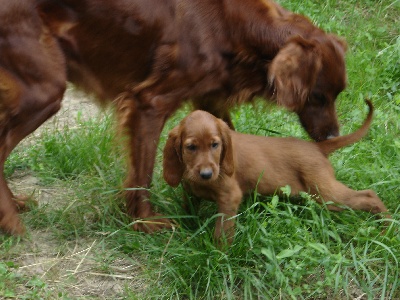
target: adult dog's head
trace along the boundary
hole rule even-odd
[[[322,32],[306,39],[300,36],[292,36],[280,50],[269,66],[269,79],[274,89],[274,96],[278,104],[282,105],[297,113],[303,126],[308,133],[314,140],[319,141],[327,139],[339,135],[339,127],[336,114],[335,101],[338,95],[346,87],[346,76],[344,56],[346,49],[346,43],[333,35],[326,34]]]
[[[201,184],[206,182],[215,181],[222,173],[230,176],[234,173],[234,168],[230,130],[227,125],[223,121],[204,111],[196,110],[183,119],[180,124],[170,131],[164,150],[163,157],[163,176],[167,183],[172,186],[178,186],[182,178],[188,181]]]

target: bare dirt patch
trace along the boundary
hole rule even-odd
[[[62,293],[74,298],[80,298],[93,297],[97,299],[122,299],[127,289],[134,291],[139,291],[144,289],[146,285],[144,280],[141,279],[142,269],[142,265],[130,259],[116,259],[112,262],[103,263],[102,257],[106,258],[108,255],[102,252],[99,246],[102,243],[95,239],[76,240],[72,242],[60,244],[59,239],[54,239],[47,231],[36,231],[34,230],[29,232],[29,237],[20,243],[13,251],[20,254],[15,260],[18,265],[16,272],[20,275],[29,278],[36,278],[45,283],[48,291],[52,294],[58,294]],[[20,295],[24,295],[31,287],[22,285],[18,287]]]

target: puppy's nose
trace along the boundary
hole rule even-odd
[[[212,169],[208,168],[206,169],[204,169],[200,171],[200,175],[202,179],[209,179],[211,178],[213,174]]]

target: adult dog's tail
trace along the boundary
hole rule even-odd
[[[372,102],[367,99],[365,101],[369,107],[369,112],[367,117],[362,126],[356,131],[350,134],[342,136],[335,137],[331,139],[316,143],[326,157],[327,156],[336,150],[354,143],[360,140],[364,136],[365,136],[369,128],[372,121],[373,111],[374,110]]]

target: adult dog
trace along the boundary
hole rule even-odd
[[[60,107],[67,80],[96,96],[102,103],[113,102],[117,108],[122,129],[128,135],[129,165],[125,186],[149,188],[155,159],[156,145],[165,122],[172,113],[176,111],[184,100],[191,99],[195,108],[206,110],[233,126],[229,116],[229,108],[260,96],[275,102],[297,113],[303,126],[314,140],[323,140],[339,134],[335,108],[335,98],[345,87],[346,80],[344,57],[346,46],[340,39],[316,27],[305,17],[287,11],[273,1],[262,0],[14,0],[3,1],[0,10],[0,228],[9,233],[21,234],[24,230],[17,214],[15,198],[7,186],[3,173],[5,160],[16,145],[57,111]],[[131,189],[126,192],[127,213],[136,219],[155,216],[146,189]],[[166,218],[153,223],[136,223],[135,229],[151,232],[170,225]]]
[[[256,190],[262,195],[272,195],[278,191],[281,186],[290,185],[293,196],[302,191],[310,193],[318,203],[333,202],[327,205],[328,209],[335,211],[339,211],[343,209],[340,205],[373,213],[384,213],[388,210],[373,190],[355,191],[336,180],[333,169],[326,157],[335,150],[353,143],[357,141],[366,134],[372,119],[373,105],[368,101],[370,111],[366,120],[360,129],[353,133],[345,136],[341,136],[320,142],[309,142],[293,138],[263,137],[239,133],[229,129],[225,122],[204,111],[194,111],[185,118],[170,132],[164,151],[163,169],[164,179],[172,186],[176,186],[182,181],[184,189],[195,196],[216,201],[220,215],[216,223],[215,236],[217,240],[225,233],[230,242],[233,237],[234,218],[244,195]]]

